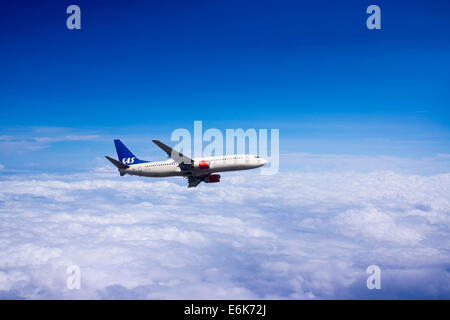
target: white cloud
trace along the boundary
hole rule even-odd
[[[10,136],[4,135],[0,136],[0,150],[4,150],[10,152],[17,152],[32,151],[44,149],[49,147],[53,143],[57,142],[72,141],[89,141],[97,139],[101,136],[97,135],[91,134],[63,134],[61,131],[58,135],[50,136],[41,136],[35,137],[36,133],[34,131],[31,136],[30,134],[24,135]]]
[[[450,294],[449,260],[450,192],[450,174],[427,176],[398,174],[390,171],[365,173],[308,173],[290,172],[268,177],[252,173],[223,175],[222,183],[204,185],[188,190],[182,178],[154,179],[119,177],[112,168],[109,172],[100,170],[90,174],[56,175],[3,175],[0,185],[0,298],[148,298],[152,299],[181,298],[286,298],[290,299],[315,298],[447,298]],[[366,288],[366,267],[372,264],[380,265],[382,272],[382,292],[374,292]],[[80,265],[82,275],[81,290],[67,290],[66,285],[66,267],[72,264]]]
[[[96,139],[100,137],[99,135],[63,135],[65,136],[47,137],[38,137],[34,138],[35,141],[40,142],[52,142],[71,141],[85,141],[92,140]]]
[[[341,228],[341,233],[349,236],[350,237],[355,236],[359,238],[365,237],[373,239],[377,241],[391,241],[406,245],[419,243],[423,238],[420,232],[411,227],[400,226],[394,219],[396,213],[390,213],[387,211],[378,210],[372,207],[367,207],[362,209],[353,209],[347,210],[335,217],[335,225]]]
[[[428,174],[446,173],[450,171],[450,156],[446,154],[438,154],[434,156],[416,158],[400,157],[384,155],[375,156],[363,155],[341,154],[321,154],[299,153],[280,154],[281,169],[288,168],[302,171],[311,172],[349,172],[394,171],[398,173],[415,174]]]

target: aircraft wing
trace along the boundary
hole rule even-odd
[[[188,181],[188,188],[195,187],[202,182],[204,177],[208,175],[203,175],[205,176],[192,176],[186,177]]]
[[[168,146],[158,140],[151,140],[164,151],[166,152],[166,154],[176,162],[180,164],[180,165],[189,166],[191,167],[193,164],[193,160],[179,152]]]

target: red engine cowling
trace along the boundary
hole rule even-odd
[[[209,169],[209,165],[208,161],[203,160],[201,161],[200,161],[198,165],[199,169],[200,169],[204,170]]]
[[[210,175],[204,178],[204,182],[207,183],[213,183],[220,182],[220,175],[218,174],[210,174]]]

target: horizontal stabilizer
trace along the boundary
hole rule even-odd
[[[104,157],[108,160],[119,169],[125,169],[129,168],[129,166],[114,159],[110,157],[106,156]]]

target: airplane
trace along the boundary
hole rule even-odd
[[[268,161],[256,155],[243,154],[239,155],[230,155],[207,157],[199,159],[197,158],[192,159],[166,145],[158,140],[151,140],[166,153],[170,160],[154,162],[142,160],[138,158],[118,139],[114,140],[117,153],[118,160],[105,156],[118,170],[121,177],[127,174],[146,177],[161,177],[182,176],[186,178],[188,182],[188,188],[197,187],[201,182],[210,183],[215,183],[220,182],[220,174],[215,173],[222,172],[253,169],[264,166]]]

